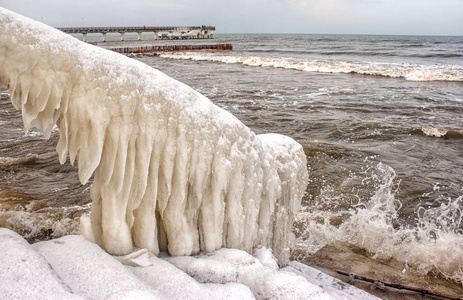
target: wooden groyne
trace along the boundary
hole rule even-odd
[[[110,48],[108,49],[116,52],[128,54],[131,53],[135,54],[139,53],[160,52],[188,51],[207,50],[232,50],[232,44],[215,44],[213,45],[163,45],[165,46],[159,45],[134,47]]]

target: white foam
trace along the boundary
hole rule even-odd
[[[33,154],[29,153],[24,157],[0,157],[0,164],[1,166],[5,166],[20,165],[35,162],[38,158],[39,157],[37,154]]]
[[[246,57],[227,55],[201,54],[184,53],[169,53],[159,55],[165,58],[228,63],[236,63],[256,67],[267,67],[291,69],[295,70],[324,73],[355,73],[360,74],[402,78],[412,81],[463,81],[463,68],[460,66],[446,65],[435,65],[431,66],[404,64],[371,62],[356,63],[340,61],[333,61],[313,60],[309,61],[297,60],[289,58]]]
[[[31,239],[50,232],[50,238],[55,238],[70,234],[75,234],[79,233],[79,220],[66,217],[59,213],[55,212],[43,212],[15,210],[4,210],[0,210],[0,218],[2,225],[19,233],[26,238]]]
[[[421,130],[425,135],[429,136],[438,137],[442,137],[446,135],[447,133],[447,131],[445,130],[439,129],[429,126],[423,126],[422,125]]]
[[[304,224],[305,231],[298,240],[296,248],[302,251],[315,252],[322,247],[335,241],[339,241],[359,247],[373,254],[375,258],[387,260],[394,259],[424,274],[433,273],[460,283],[463,282],[463,236],[461,230],[463,215],[463,196],[449,200],[437,208],[420,209],[419,219],[416,227],[397,226],[395,221],[401,204],[396,194],[397,188],[395,171],[391,167],[380,163],[370,170],[364,180],[369,180],[377,182],[375,194],[369,199],[359,199],[359,203],[347,211],[342,211],[335,213],[309,208],[299,215],[299,222]],[[340,218],[344,220],[341,225],[331,225],[330,218]],[[322,198],[318,201],[330,201],[330,197]]]

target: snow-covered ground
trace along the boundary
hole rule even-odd
[[[142,249],[125,256],[111,256],[97,245],[78,235],[72,235],[31,245],[19,235],[7,229],[0,228],[0,299],[7,299],[197,299],[377,299],[376,297],[298,262],[293,262],[287,267],[279,269],[269,249],[259,249],[252,256],[245,251],[234,249],[221,249],[209,254],[201,254],[197,256],[156,256]]]

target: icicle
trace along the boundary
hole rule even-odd
[[[92,201],[91,222],[83,218],[83,233],[112,254],[126,254],[136,247],[145,248],[156,254],[166,249],[173,255],[189,255],[204,251],[213,251],[223,247],[240,248],[250,252],[258,246],[271,247],[282,265],[288,262],[292,223],[307,182],[306,162],[302,147],[290,138],[274,135],[257,136],[233,116],[212,104],[207,98],[156,70],[142,63],[103,49],[88,45],[45,25],[32,21],[0,8],[0,86],[7,86],[11,91],[13,104],[22,111],[25,130],[35,126],[49,136],[55,124],[59,127],[59,140],[56,147],[60,163],[64,163],[68,155],[72,165],[77,158],[80,182],[86,183],[93,174],[93,182],[90,192]]]

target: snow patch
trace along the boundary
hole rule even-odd
[[[10,230],[4,228],[0,228],[0,295],[6,299],[29,299],[38,298],[37,295],[41,295],[43,299],[83,299],[80,297],[72,294],[71,290],[59,277],[56,273],[49,265],[46,259],[34,250],[22,237]]]
[[[30,245],[22,237],[8,229],[0,228],[0,295],[9,299],[165,299],[283,299],[329,299],[368,300],[377,298],[347,284],[342,284],[336,279],[300,263],[292,262],[290,267],[274,269],[276,262],[269,249],[261,249],[255,257],[239,249],[223,249],[194,257],[171,257],[164,253],[161,258],[143,248],[125,256],[112,256],[98,246],[81,236],[71,235]],[[272,267],[267,265],[273,259]]]

